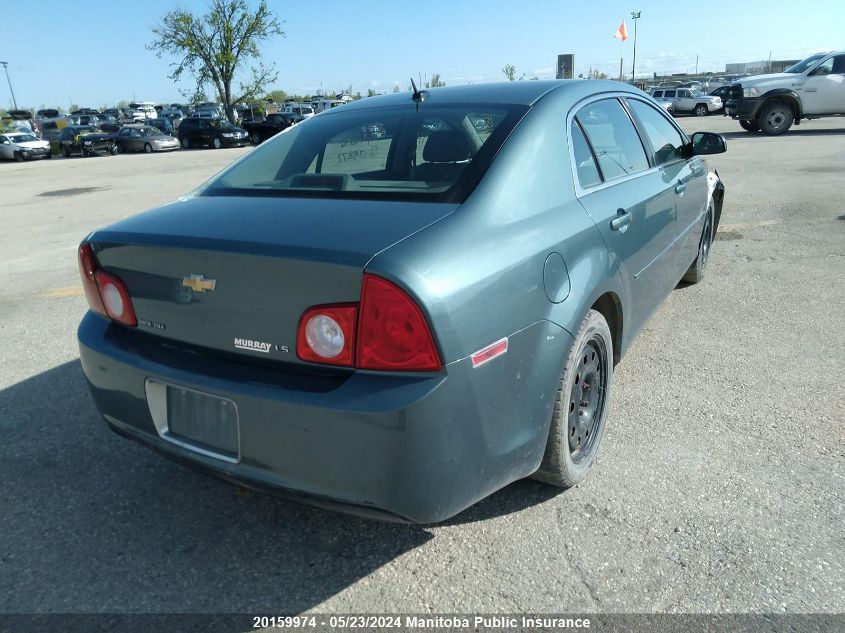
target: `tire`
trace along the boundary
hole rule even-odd
[[[794,121],[794,114],[791,107],[783,101],[772,101],[764,106],[761,111],[758,120],[761,131],[768,135],[779,135],[785,133],[792,125]]]
[[[145,143],[144,148],[145,153],[152,153],[153,151],[153,149],[150,143]]]
[[[612,336],[606,320],[599,312],[590,309],[578,329],[559,383],[545,453],[540,468],[532,477],[549,484],[564,488],[569,488],[583,481],[595,459],[603,436],[612,384],[613,372],[613,349]]]
[[[51,159],[53,155],[52,152],[52,150],[45,155],[46,160],[47,159]]]
[[[256,132],[254,132],[251,138],[253,144],[257,145],[261,143],[261,136]]]
[[[62,153],[65,158],[67,158],[71,155],[69,150],[66,145],[65,147],[63,144],[62,149]]]
[[[694,114],[700,117],[709,115],[709,111],[707,105],[703,104],[697,104],[694,109]]]
[[[190,149],[191,147],[191,142],[187,137],[183,137],[180,139],[181,147],[184,149]]]
[[[81,157],[86,157],[87,155],[87,153],[84,147],[85,146],[80,146],[80,149]]]
[[[758,132],[760,129],[757,120],[739,120],[740,126],[745,130],[749,132]]]
[[[123,145],[119,143],[118,142],[116,146],[117,150],[117,153],[125,153],[125,151]]]
[[[110,149],[109,153],[113,156],[117,154],[118,152],[118,148],[119,146],[115,143]]]
[[[214,137],[212,141],[212,147],[215,149],[221,149],[223,145],[221,140],[220,137]]]
[[[24,160],[23,154],[19,152],[15,152],[14,157],[15,161],[18,162],[23,162]]]
[[[702,230],[697,256],[681,280],[692,285],[701,282],[704,278],[706,270],[706,266],[709,259],[710,248],[712,244],[714,236],[714,207],[712,201],[707,210],[705,218],[705,224]]]

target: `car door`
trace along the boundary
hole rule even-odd
[[[143,150],[143,140],[141,132],[137,129],[129,129],[129,134],[128,145],[131,151],[138,151]]]
[[[708,203],[706,165],[699,156],[690,156],[687,147],[689,140],[672,119],[646,101],[635,97],[626,97],[626,101],[649,150],[652,164],[659,167],[663,180],[673,188],[677,231],[672,250],[675,274],[673,284],[679,280],[697,255],[700,236]]]
[[[845,54],[830,57],[810,71],[804,82],[802,102],[804,112],[808,114],[836,114],[845,112]]]
[[[695,101],[690,90],[686,89],[679,89],[677,92],[676,108],[683,111],[692,111],[695,105]]]
[[[130,129],[125,128],[120,130],[117,137],[117,141],[122,151],[130,151],[131,145],[129,141]]]
[[[671,247],[676,233],[674,182],[667,180],[661,170],[651,165],[642,141],[627,110],[619,98],[600,98],[583,106],[575,113],[569,124],[573,163],[576,167],[577,189],[579,200],[596,224],[619,269],[629,302],[626,317],[632,333],[638,330],[674,285],[675,264],[672,258]]]
[[[666,100],[671,101],[676,111],[680,109],[677,97],[677,90],[672,90],[664,90],[663,95],[663,99]]]
[[[198,124],[197,136],[198,136],[197,142],[207,145],[211,143],[212,139],[212,129],[210,120],[206,119],[199,119]]]

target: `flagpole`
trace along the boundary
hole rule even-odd
[[[623,67],[624,49],[623,51],[624,44],[624,40],[620,38],[620,62],[619,81],[622,82],[623,80]]]

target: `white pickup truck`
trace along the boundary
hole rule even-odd
[[[845,115],[845,51],[814,54],[780,73],[754,76],[743,78],[729,87],[724,113],[739,121],[742,128],[750,132],[761,131],[769,135],[778,135],[787,131],[793,124],[799,125],[801,120]]]

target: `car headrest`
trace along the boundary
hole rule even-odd
[[[440,163],[455,162],[467,160],[471,157],[471,149],[467,137],[463,132],[455,130],[433,132],[429,137],[423,149],[423,160],[427,162]]]

